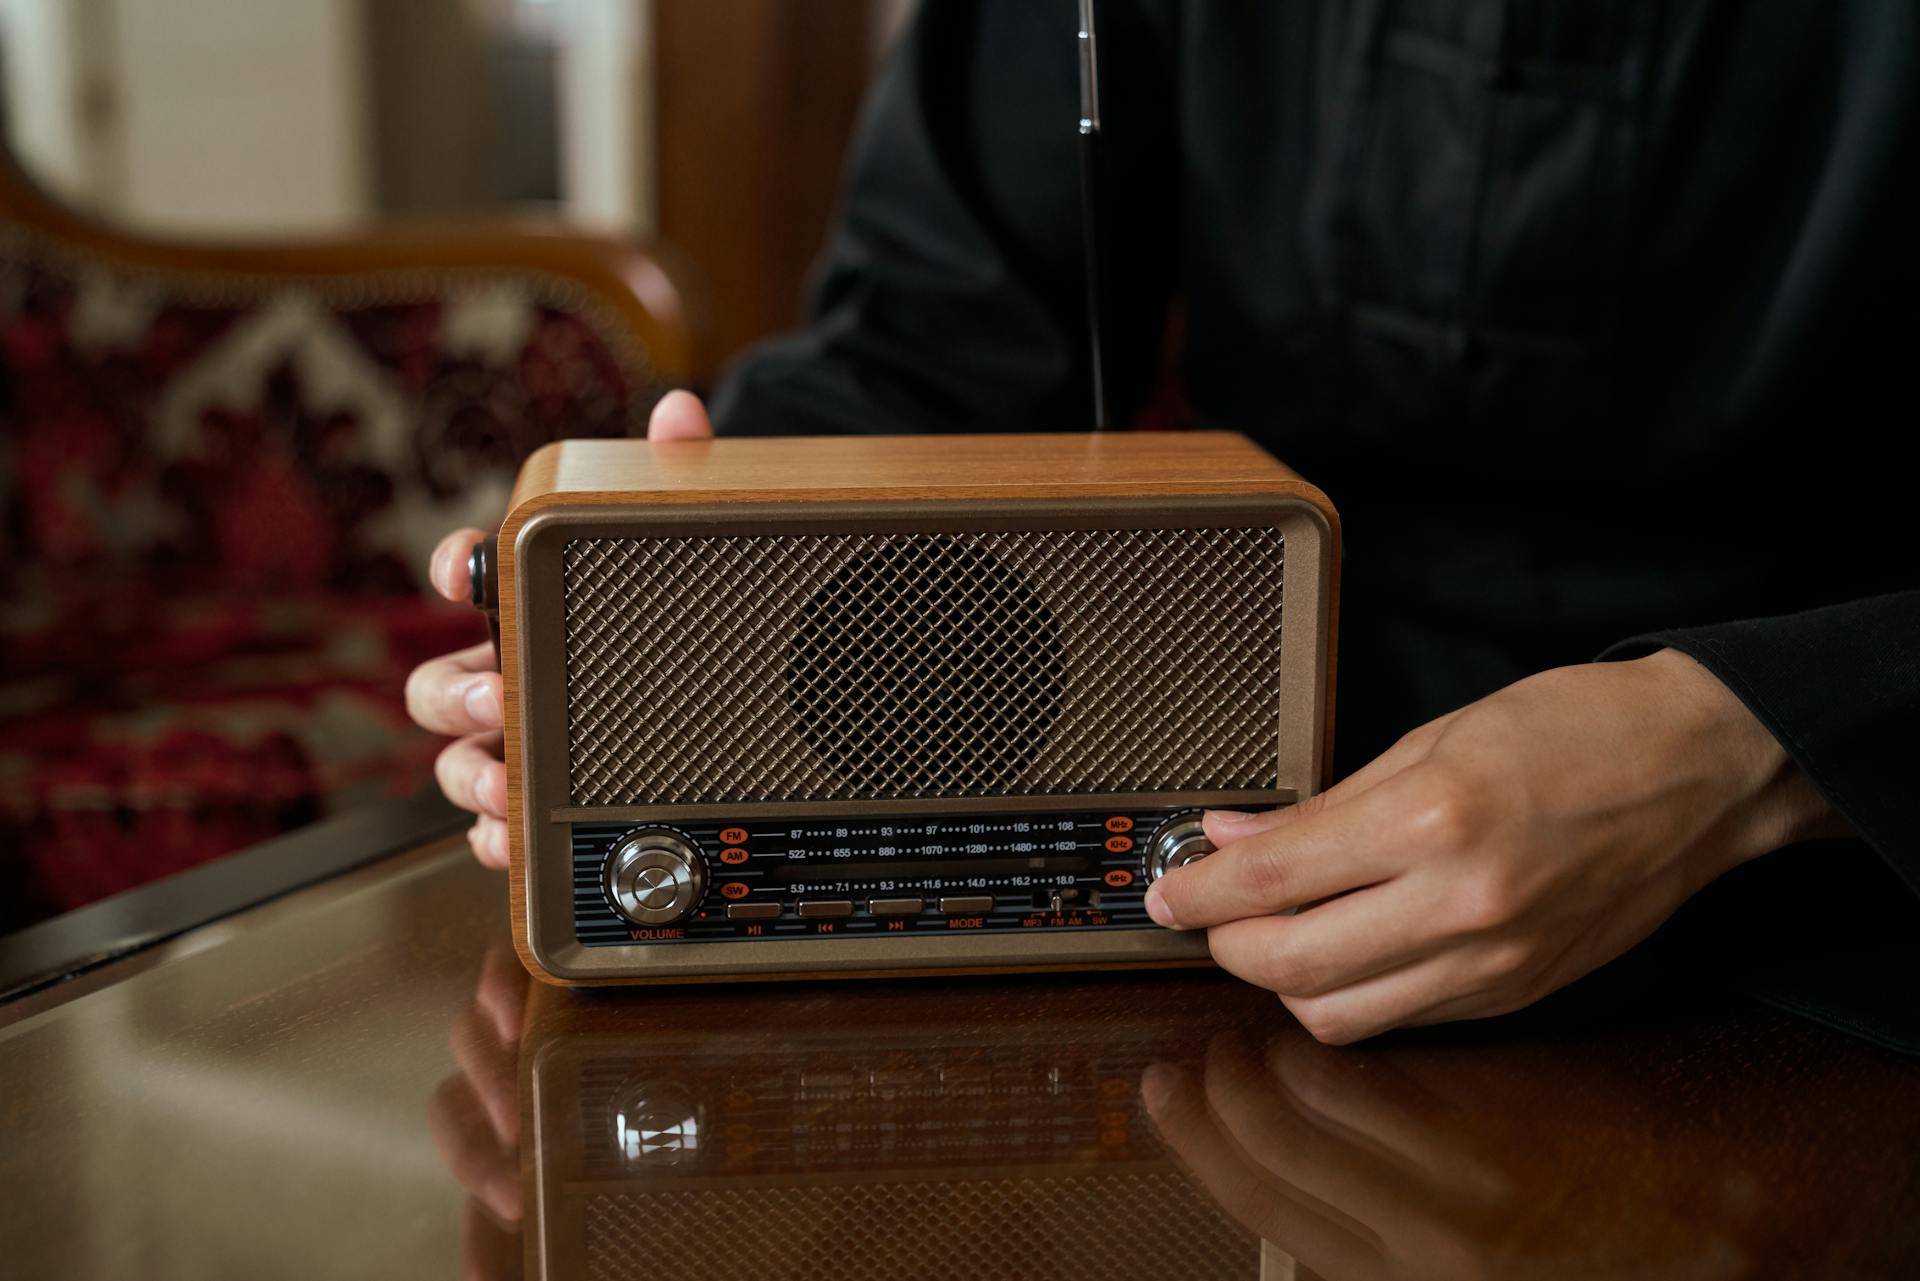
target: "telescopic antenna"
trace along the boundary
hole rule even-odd
[[[1101,126],[1098,87],[1098,69],[1093,0],[1079,0],[1078,52],[1080,111],[1078,123],[1081,214],[1090,343],[1094,425],[1097,431],[1109,429],[1103,366],[1101,293],[1099,285],[1101,255],[1096,212],[1097,174],[1097,147]]]

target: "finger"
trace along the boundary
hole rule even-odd
[[[462,528],[442,538],[432,552],[429,562],[429,578],[435,589],[447,599],[463,603],[470,599],[469,559],[474,546],[488,536],[477,528]]]
[[[1142,1098],[1160,1137],[1226,1215],[1253,1234],[1275,1243],[1322,1276],[1347,1277],[1370,1275],[1378,1268],[1379,1243],[1370,1232],[1327,1205],[1310,1202],[1296,1191],[1274,1184],[1223,1130],[1206,1109],[1204,1091],[1187,1072],[1157,1063],[1142,1078]]]
[[[698,397],[686,391],[676,390],[667,393],[655,406],[650,417],[647,435],[649,440],[660,441],[710,438],[713,434],[713,428],[705,407]]]
[[[1520,1009],[1585,972],[1578,959],[1587,955],[1586,942],[1602,926],[1598,923],[1563,933],[1547,952],[1519,940],[1491,936],[1470,945],[1469,952],[1479,960],[1469,976],[1480,981],[1461,983],[1459,992],[1405,1019],[1401,1026],[1424,1026],[1444,1022],[1495,1017]]]
[[[449,1042],[455,1061],[465,1077],[494,1132],[506,1147],[518,1144],[519,1116],[515,1086],[516,1049],[512,1043],[503,1041],[477,1004],[469,1004],[455,1016],[450,1027]]]
[[[517,1151],[502,1146],[465,1078],[456,1076],[448,1078],[435,1092],[429,1104],[429,1128],[443,1161],[458,1183],[504,1221],[516,1222],[522,1217]]]
[[[1290,1096],[1296,1109],[1314,1125],[1364,1146],[1430,1186],[1449,1188],[1472,1204],[1489,1209],[1505,1201],[1514,1191],[1509,1179],[1475,1150],[1485,1128],[1484,1118],[1425,1088],[1382,1056],[1329,1049],[1305,1037],[1278,1038],[1268,1047],[1268,1069]]]
[[[506,810],[505,767],[499,757],[502,739],[499,731],[484,734],[471,735],[455,740],[439,753],[434,764],[435,778],[445,796],[455,804],[487,817],[504,818]]]
[[[1493,1002],[1481,973],[1490,968],[1477,946],[1452,949],[1323,994],[1280,997],[1316,1040],[1329,1044],[1350,1044],[1411,1023],[1444,1004],[1465,1011]]]
[[[1402,869],[1405,853],[1381,837],[1397,820],[1396,788],[1377,787],[1351,802],[1326,809],[1277,830],[1222,844],[1215,853],[1179,868],[1156,880],[1147,893],[1146,908],[1156,923],[1175,928],[1199,928],[1253,916],[1265,916],[1376,883]]]
[[[504,820],[488,817],[482,817],[468,830],[467,839],[476,859],[482,866],[495,870],[507,870],[510,863],[507,828]]]
[[[405,700],[409,717],[421,727],[440,735],[461,735],[499,728],[503,722],[502,676],[493,669],[494,659],[490,643],[485,643],[423,662],[410,673],[405,686]]]
[[[1285,996],[1306,996],[1329,992],[1433,954],[1452,943],[1435,927],[1431,901],[1408,877],[1400,877],[1333,899],[1291,916],[1256,916],[1212,926],[1208,931],[1209,948],[1217,964],[1250,983]]]
[[[1266,812],[1209,811],[1202,822],[1208,838],[1217,846],[1282,827],[1336,805],[1352,801],[1427,756],[1442,727],[1457,713],[1450,713],[1403,736],[1393,747],[1335,785],[1295,804]]]

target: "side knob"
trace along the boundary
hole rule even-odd
[[[1192,811],[1173,816],[1159,828],[1150,842],[1145,859],[1145,875],[1148,882],[1157,880],[1168,872],[1213,853],[1216,847],[1205,835],[1201,822],[1202,812]]]
[[[663,828],[646,828],[630,834],[615,849],[603,877],[606,890],[617,910],[630,921],[643,925],[666,925],[681,921],[691,914],[705,892],[706,868],[697,848],[679,833]]]
[[[499,670],[501,662],[501,639],[499,589],[493,537],[483,537],[472,548],[469,558],[470,587],[469,594],[471,604],[486,616],[493,648],[495,670]]]

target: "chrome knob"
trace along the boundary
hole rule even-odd
[[[706,874],[698,849],[681,834],[660,827],[635,831],[621,842],[608,862],[604,880],[606,891],[618,911],[629,920],[640,925],[666,925],[678,922],[690,915],[704,894]]]
[[[1180,867],[1213,853],[1216,847],[1205,835],[1201,822],[1201,811],[1192,811],[1173,816],[1159,828],[1150,842],[1145,859],[1145,876],[1149,883]]]

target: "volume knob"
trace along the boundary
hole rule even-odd
[[[1145,876],[1150,883],[1169,872],[1213,853],[1216,847],[1205,835],[1199,810],[1174,816],[1161,826],[1150,842],[1145,861]]]
[[[705,892],[706,868],[697,848],[687,838],[667,828],[647,828],[629,834],[615,850],[608,863],[604,879],[605,890],[618,911],[629,920],[640,925],[665,925],[679,922],[691,914]]]

